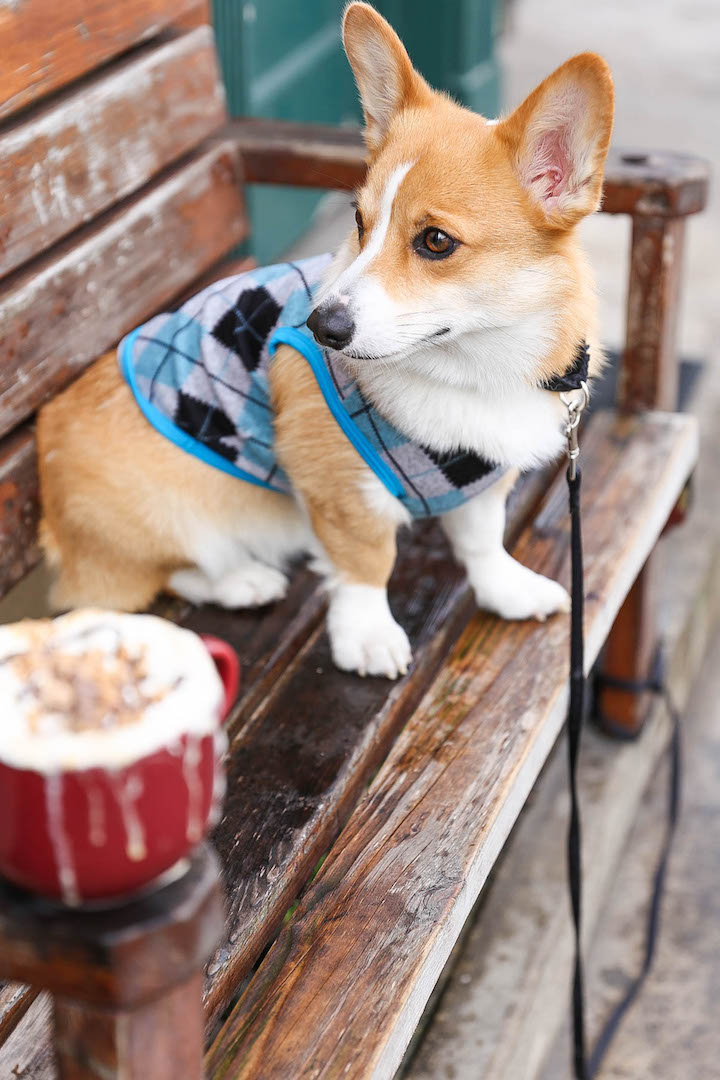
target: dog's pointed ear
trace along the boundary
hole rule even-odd
[[[370,151],[377,150],[386,136],[393,118],[405,107],[427,101],[432,92],[420,75],[416,72],[399,37],[389,24],[370,4],[352,1],[345,10],[343,21],[343,44],[357,84],[366,122],[365,139]]]
[[[612,130],[614,99],[613,83],[608,65],[599,55],[584,52],[570,59],[544,80],[512,114],[497,125],[497,133],[509,149],[520,181],[543,212],[550,227],[567,229],[598,208],[601,198],[604,167]]]

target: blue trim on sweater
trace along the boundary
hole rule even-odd
[[[281,327],[274,331],[268,343],[268,349],[270,356],[274,354],[279,344],[284,343],[290,345],[303,355],[310,365],[325,400],[333,416],[343,432],[367,464],[382,482],[392,495],[399,497],[405,495],[405,488],[397,476],[386,464],[363,433],[345,410],[336,390],[320,349],[310,338],[299,329],[294,327]]]
[[[282,492],[282,489],[265,482],[243,470],[175,425],[167,416],[142,395],[137,385],[134,366],[132,362],[132,351],[136,340],[144,325],[142,325],[130,333],[123,341],[119,359],[121,370],[141,411],[150,424],[161,434],[187,453],[228,474],[267,489]]]

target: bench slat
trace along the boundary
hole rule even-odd
[[[0,435],[12,429],[129,330],[161,308],[247,234],[237,156],[231,143],[219,142],[141,192],[138,196],[116,209],[10,279],[0,293],[0,324],[4,328],[0,359]]]
[[[21,1021],[14,1029],[9,1031],[7,1039],[0,1043],[0,1076],[5,1080],[12,1080],[16,1077],[28,1080],[56,1080],[55,1055],[50,1033],[52,1021],[52,998],[47,992],[32,996],[27,1002],[26,1012]]]
[[[10,983],[0,982],[0,1045],[5,1042],[20,1020],[25,1014],[36,997],[38,992],[17,983]]]
[[[224,100],[210,28],[201,27],[170,42],[141,50],[108,71],[0,136],[0,187],[3,209],[0,231],[0,273],[4,275],[149,181],[162,168],[192,149],[224,121]]]
[[[233,738],[228,766],[228,792],[223,819],[213,838],[223,862],[228,900],[228,940],[210,964],[205,1006],[211,1022],[226,1005],[310,877],[319,859],[327,852],[362,791],[474,609],[461,571],[453,560],[438,525],[426,525],[401,538],[400,555],[389,587],[393,610],[410,635],[415,659],[410,675],[394,684],[382,679],[359,680],[333,668],[324,626],[316,626],[325,606],[316,579],[305,573],[294,581],[287,598],[266,616],[201,609],[183,622],[196,630],[218,633],[236,645],[244,667],[244,695],[229,727]],[[548,484],[547,474],[537,473],[524,478],[512,500],[508,518],[508,536],[513,543]]]
[[[362,182],[366,171],[364,146],[360,132],[323,126],[255,119],[231,120],[225,133],[234,139],[243,157],[245,175],[248,182],[289,184],[312,187],[352,190]],[[687,155],[657,151],[638,151],[612,147],[605,170],[603,212],[670,216],[691,214],[703,209],[707,200],[709,169],[707,163]]]
[[[33,101],[61,87],[175,22],[184,19],[198,6],[195,0],[93,0],[22,0],[22,3],[4,3],[0,9],[0,117],[7,116]]]
[[[305,1076],[387,1078],[397,1068],[429,994],[564,721],[567,702],[567,618],[554,619],[546,625],[507,622],[477,614],[462,635],[432,688],[415,712],[290,922],[270,951],[207,1056],[208,1074],[214,1078],[295,1076],[300,1062]],[[619,422],[611,414],[595,416],[584,438],[587,662],[591,665],[629,588],[658,537],[697,455],[697,430],[692,418],[657,413]],[[536,569],[568,580],[568,528],[564,477],[558,477],[540,515],[517,544],[516,555]]]

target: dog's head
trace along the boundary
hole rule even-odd
[[[342,247],[319,304],[307,322],[319,342],[343,352],[357,373],[382,364],[402,365],[459,386],[482,385],[516,375],[526,381],[536,377],[553,335],[562,332],[561,299],[576,289],[580,263],[568,239],[577,222],[598,208],[613,116],[613,87],[608,67],[601,57],[588,52],[570,59],[545,80],[512,114],[495,123],[471,112],[432,89],[414,69],[397,34],[369,4],[352,2],[346,9],[343,28],[344,45],[357,82],[365,117],[370,169],[356,199],[357,230]],[[504,372],[495,371],[499,335],[506,343]]]

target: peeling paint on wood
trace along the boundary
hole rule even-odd
[[[39,112],[0,137],[0,204],[2,208],[2,236],[0,240],[0,274],[5,274],[146,183],[164,167],[192,149],[223,122],[224,97],[216,65],[211,29],[202,27],[169,43],[140,51],[82,89]]]
[[[44,260],[34,262],[0,291],[0,318],[4,332],[0,354],[0,435],[10,430],[129,330],[159,309],[244,237],[247,229],[236,154],[231,144],[219,142],[77,237],[64,250],[51,252]]]

